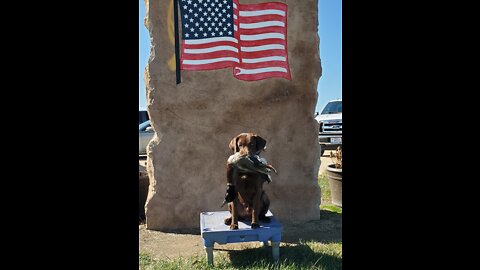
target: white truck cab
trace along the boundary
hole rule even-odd
[[[318,139],[319,137],[320,151],[322,156],[325,150],[335,150],[337,147],[342,145],[342,99],[330,100],[320,114],[316,113],[315,119],[319,122],[320,125]]]

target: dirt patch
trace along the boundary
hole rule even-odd
[[[149,254],[154,258],[161,258],[186,257],[197,254],[203,254],[203,243],[200,235],[172,233],[168,233],[157,231],[147,230],[145,224],[141,224],[139,227],[139,251],[145,253]]]
[[[204,252],[203,244],[200,232],[180,233],[168,233],[159,231],[147,230],[143,223],[139,227],[139,251],[150,255],[154,258],[161,259],[181,257],[187,257],[195,255],[203,256]],[[342,215],[337,213],[321,210],[321,219],[294,226],[290,226],[284,225],[282,233],[282,243],[296,244],[305,241],[315,241],[323,243],[342,242]],[[260,247],[261,242],[250,242],[248,243],[227,244],[223,245],[215,244],[214,251],[229,250],[239,250],[249,248]]]

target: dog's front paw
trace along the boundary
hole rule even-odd
[[[231,225],[232,217],[231,217],[224,219],[224,224],[227,225]]]
[[[238,224],[232,224],[234,223],[230,224],[230,229],[233,230],[237,230],[238,228]]]
[[[257,223],[252,223],[251,226],[252,229],[255,229],[260,227],[261,226]]]

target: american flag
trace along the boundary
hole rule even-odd
[[[287,44],[287,5],[279,2],[272,2],[257,4],[240,5],[237,0],[178,0],[181,12],[182,32],[182,50],[180,59],[182,70],[211,70],[232,67],[235,78],[248,81],[259,80],[275,77],[280,77],[291,80],[290,70],[288,65]]]

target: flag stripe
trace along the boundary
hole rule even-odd
[[[233,57],[238,59],[238,54],[237,52],[227,51],[220,51],[216,52],[200,54],[185,54],[182,59],[189,60],[200,60],[214,58],[229,57]]]
[[[243,47],[251,47],[267,45],[271,44],[275,44],[284,45],[286,49],[286,44],[285,40],[279,39],[265,39],[263,40],[258,40],[250,41],[242,40],[240,46]]]
[[[240,23],[240,28],[243,29],[251,29],[267,27],[274,26],[279,26],[284,27],[285,25],[285,23],[281,21],[261,21],[263,22],[251,23]]]
[[[227,50],[228,51],[238,52],[238,48],[230,46],[214,46],[216,47],[212,47],[200,49],[185,49],[184,52],[188,54],[188,53],[193,54],[198,54],[214,52]]]
[[[271,57],[266,57],[254,58],[252,59],[243,57],[242,60],[243,63],[256,63],[274,61],[286,61],[286,57],[282,56],[269,56]]]
[[[286,72],[265,72],[267,73],[250,74],[246,74],[238,75],[234,73],[235,78],[246,81],[255,81],[262,80],[270,78],[284,78],[288,80],[291,80],[291,76],[289,72],[285,73]]]
[[[266,68],[250,69],[238,68],[239,72],[237,75],[248,74],[255,74],[269,72],[282,72],[287,73],[287,69],[279,67],[268,67],[270,68]]]
[[[216,42],[223,41],[227,41],[231,42],[238,43],[238,40],[234,38],[230,37],[218,37],[216,38],[197,39],[195,40],[185,40],[184,42],[187,44],[203,44]]]
[[[243,47],[242,45],[241,50],[243,52],[252,52],[269,50],[276,49],[284,50],[285,48],[285,46],[284,45],[276,44],[270,44],[268,45],[255,46],[247,47]]]
[[[285,39],[285,38],[284,34],[276,33],[265,33],[265,34],[247,35],[240,35],[240,40],[251,41],[255,40],[274,39]]]
[[[226,68],[230,68],[234,67],[239,64],[234,61],[226,61],[224,62],[219,62],[208,64],[200,64],[202,65],[196,64],[191,65],[187,64],[181,64],[183,70],[190,70],[194,71],[207,70],[212,70]]]
[[[241,32],[244,33],[246,32],[251,35],[257,34],[274,33],[278,33],[282,34],[284,33],[282,29],[282,27],[274,26],[270,27],[260,28],[253,29],[250,29],[246,30],[242,29]]]
[[[255,58],[269,57],[278,56],[283,57],[287,57],[287,56],[284,50],[265,50],[267,51],[249,52],[242,52],[242,58],[254,59]]]
[[[269,9],[265,10],[249,11],[242,11],[241,9],[239,15],[242,17],[248,17],[266,15],[276,15],[285,16],[285,11],[273,9]]]
[[[217,46],[231,46],[237,48],[239,47],[235,44],[235,46],[232,45],[232,42],[222,41],[221,42],[217,42],[213,44],[208,43],[202,44],[184,44],[183,49],[196,49],[209,48]]]
[[[239,17],[242,19],[240,19],[242,23],[256,23],[266,21],[277,21],[286,22],[286,17],[285,17],[278,15],[262,15],[264,16],[246,17]]]
[[[287,10],[287,5],[283,3],[275,2],[266,2],[268,3],[252,4],[241,5],[241,10],[243,11],[247,11],[266,10],[272,9],[275,10],[280,10],[286,12]]]
[[[232,62],[239,62],[239,59],[234,57],[223,57],[219,58],[215,58],[199,60],[184,60],[183,63],[189,65],[199,65],[208,64],[212,63],[229,61]]]
[[[267,62],[251,63],[247,63],[243,62],[241,66],[238,68],[251,69],[257,69],[264,68],[275,67],[288,68],[288,63],[285,61],[270,61],[272,62]]]

